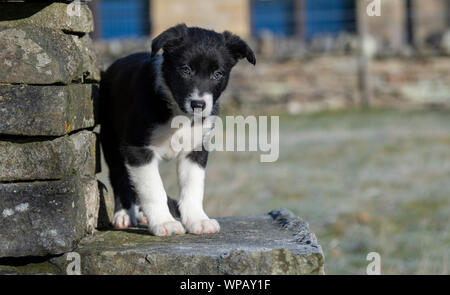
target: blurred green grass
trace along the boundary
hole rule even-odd
[[[280,207],[288,208],[309,222],[311,228],[316,234],[325,254],[325,269],[327,274],[366,274],[366,255],[373,251],[380,253],[382,274],[449,274],[450,233],[450,115],[449,111],[425,110],[394,110],[376,109],[365,111],[351,110],[294,116],[290,115],[280,115],[280,157],[275,163],[260,163],[258,152],[213,152],[210,156],[207,175],[205,205],[207,213],[212,216],[259,214]],[[178,192],[174,164],[163,164],[161,173],[169,195],[176,197]]]

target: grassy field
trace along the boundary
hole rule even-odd
[[[450,113],[442,111],[411,111],[375,110],[370,111],[347,111],[298,116],[280,116],[280,159],[274,163],[259,163],[259,153],[214,152],[210,158],[207,176],[205,207],[210,216],[259,214],[281,207],[288,208],[309,222],[311,228],[316,234],[325,254],[326,270],[327,274],[366,274],[366,255],[373,250],[381,255],[382,274],[450,274]],[[163,165],[162,174],[169,195],[177,196],[174,163]]]

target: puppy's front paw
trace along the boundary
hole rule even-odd
[[[177,221],[169,221],[161,224],[151,225],[149,227],[152,233],[156,236],[169,236],[173,234],[184,234],[185,230],[181,223]]]
[[[204,219],[196,221],[192,222],[188,222],[184,224],[188,232],[194,234],[198,235],[203,234],[210,234],[214,233],[219,232],[220,228],[220,226],[216,219]]]
[[[132,222],[127,210],[123,209],[119,210],[120,211],[115,212],[112,222],[112,225],[117,229],[122,229],[130,227],[132,224]]]

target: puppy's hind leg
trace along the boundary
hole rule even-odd
[[[128,174],[125,167],[124,160],[120,152],[119,143],[107,122],[103,122],[101,129],[100,136],[103,154],[109,170],[109,177],[111,185],[113,189],[115,203],[114,216],[111,224],[116,228],[129,228],[135,220],[132,215],[130,217],[130,210],[136,198],[135,194],[131,187]]]
[[[120,229],[127,228],[131,226],[137,226],[138,222],[137,217],[136,198],[136,194],[132,188],[129,178],[128,174],[125,167],[110,171],[110,177],[114,192],[115,200],[115,211],[112,223],[114,227]]]

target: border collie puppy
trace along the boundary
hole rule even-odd
[[[213,115],[218,115],[218,100],[227,85],[231,69],[240,59],[245,58],[252,64],[256,63],[254,53],[242,39],[226,31],[221,34],[213,31],[180,24],[165,31],[153,40],[151,53],[136,53],[118,60],[103,73],[100,88],[100,102],[101,140],[105,158],[109,168],[109,174],[115,197],[115,212],[113,224],[116,228],[126,228],[139,222],[148,224],[149,229],[154,235],[163,236],[188,233],[199,234],[208,234],[218,232],[220,227],[217,221],[208,217],[204,211],[202,203],[204,191],[205,169],[207,163],[208,153],[201,142],[194,143],[201,148],[184,149],[176,152],[171,145],[171,137],[180,136],[186,130],[171,128],[171,120],[176,116],[183,115],[193,120],[195,111],[199,111],[204,121]],[[178,203],[167,197],[158,169],[159,161],[177,158],[177,171],[180,194]],[[156,55],[160,49],[164,50],[162,55]],[[174,218],[181,217],[181,223]]]

